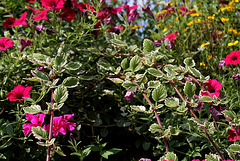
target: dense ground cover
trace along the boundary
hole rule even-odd
[[[240,71],[239,30],[240,5],[238,0],[226,1],[217,0],[201,1],[196,0],[190,1],[177,0],[168,2],[151,0],[140,6],[138,1],[134,1],[133,5],[117,0],[113,1],[42,0],[35,0],[13,1],[2,0],[0,6],[0,75],[1,81],[0,102],[0,159],[5,160],[83,160],[96,161],[100,160],[123,161],[173,160],[194,161],[205,160],[209,161],[228,160],[239,160],[240,147],[239,142],[240,127],[239,116],[239,89]]]

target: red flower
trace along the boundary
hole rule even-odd
[[[15,25],[16,18],[14,17],[9,17],[4,21],[6,22],[3,22],[4,27],[5,29],[10,27],[14,27]]]
[[[23,132],[25,136],[27,136],[29,132],[30,132],[32,127],[36,127],[38,126],[42,127],[42,125],[44,121],[44,119],[46,115],[44,114],[37,114],[35,115],[27,113],[25,116],[26,119],[32,123],[29,123],[23,124],[23,130],[24,130]]]
[[[29,93],[32,88],[33,87],[29,86],[26,87],[22,85],[17,85],[19,86],[14,87],[13,91],[8,93],[6,96],[10,101],[23,101],[25,98],[22,97],[30,98],[30,94]]]
[[[182,12],[183,12],[181,16],[184,16],[186,14],[192,14],[194,12],[189,12],[189,10],[183,6],[182,6],[178,9]]]
[[[45,20],[48,21],[47,12],[49,9],[44,9],[46,10],[42,10],[39,15],[38,15],[34,17],[34,21],[33,22],[41,20]]]
[[[61,14],[59,16],[60,18],[70,22],[70,21],[75,20],[75,14],[76,16],[75,12],[76,11],[70,8],[65,8],[61,10]]]
[[[86,10],[91,10],[93,12],[94,11],[94,7],[88,4],[84,3],[80,3],[78,4],[77,5],[78,9],[83,12]]]
[[[31,9],[33,14],[36,14],[42,12],[40,10],[32,8],[28,6],[25,6],[29,9]]]
[[[211,94],[212,96],[216,95],[214,96],[218,97],[220,96],[220,91],[219,91],[222,87],[221,83],[219,82],[215,79],[211,80],[210,78],[208,81],[207,79],[208,83],[204,84],[208,87],[208,90]],[[211,97],[210,96],[207,91],[201,91],[201,96],[207,96]]]
[[[232,51],[231,54],[227,55],[227,56],[224,60],[226,65],[231,64],[235,65],[240,64],[240,51]]]
[[[0,50],[4,50],[2,51],[7,52],[7,48],[14,46],[13,45],[13,41],[9,40],[8,36],[7,38],[5,37],[4,37],[0,39]]]
[[[164,41],[168,39],[171,43],[174,43],[175,40],[177,35],[178,35],[178,32],[177,32],[170,34],[165,37],[164,40]]]
[[[59,10],[63,8],[64,7],[64,3],[66,3],[62,0],[41,0],[42,4],[42,6],[48,9],[49,8],[52,10]]]
[[[228,134],[229,141],[232,141],[239,140],[239,139],[234,131],[235,130],[229,129],[228,130],[229,136]],[[240,126],[237,130],[236,128],[236,130],[239,135],[240,131]]]
[[[24,12],[19,19],[15,21],[15,26],[20,26],[21,25],[28,26],[28,23],[26,22],[27,16],[26,18],[27,12]]]

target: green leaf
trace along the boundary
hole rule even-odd
[[[191,58],[185,58],[184,60],[184,64],[189,67],[194,67],[195,65],[195,63],[193,59]]]
[[[108,78],[108,80],[110,80],[115,83],[118,84],[118,83],[122,83],[125,82],[121,79],[119,78]]]
[[[169,107],[175,107],[179,106],[179,99],[174,97],[173,98],[169,98],[165,99],[165,105]]]
[[[126,81],[121,85],[125,88],[130,89],[137,86],[135,83],[127,81]]]
[[[212,102],[212,98],[208,96],[202,96],[200,99],[200,101],[207,102]]]
[[[141,65],[142,66],[140,57],[136,55],[136,56],[133,57],[130,61],[130,70],[133,72],[135,72],[141,69]]]
[[[149,131],[152,133],[161,133],[159,134],[163,133],[163,131],[161,127],[156,123],[152,124],[149,128]]]
[[[178,74],[175,70],[176,70],[179,68],[173,65],[167,64],[169,65],[165,65],[164,67],[164,71],[168,72],[167,73],[168,78],[169,77],[173,77]]]
[[[155,48],[154,44],[151,40],[147,39],[144,39],[143,45],[143,49],[144,53],[150,52],[154,50]]]
[[[47,131],[41,127],[39,126],[35,127],[31,127],[33,128],[31,129],[34,137],[39,140],[43,140],[41,139],[45,140],[49,140],[48,139]]]
[[[115,69],[115,68],[108,63],[110,62],[105,61],[107,60],[102,59],[98,61],[97,64],[99,67],[104,69],[105,70],[113,71],[114,73]]]
[[[42,63],[46,63],[47,59],[49,59],[51,58],[47,56],[39,53],[34,53],[33,56],[34,60],[37,61],[38,64]]]
[[[148,70],[149,74],[150,74],[156,77],[161,77],[164,75],[156,69],[154,68],[149,68]]]
[[[129,63],[130,63],[128,58],[126,58],[122,60],[121,65],[122,69],[125,70],[129,68]]]
[[[196,69],[191,67],[189,69],[192,74],[197,77],[203,76],[202,75],[199,70]]]
[[[5,159],[3,160],[7,159],[5,155],[1,153],[0,154],[0,159]]]
[[[113,40],[110,40],[114,45],[122,47],[126,46],[128,45],[124,42],[120,40],[116,39],[111,39]]]
[[[195,84],[192,83],[188,81],[186,81],[184,88],[184,92],[186,96],[190,99],[192,98],[195,93],[196,88]]]
[[[64,67],[65,69],[70,70],[76,70],[80,68],[82,64],[77,62],[71,62],[67,63]]]
[[[32,105],[29,107],[24,107],[23,109],[25,113],[35,114],[38,113],[42,112],[41,107],[40,105]]]
[[[160,86],[160,82],[158,81],[149,81],[148,84],[148,88],[156,88]]]
[[[166,90],[164,85],[161,84],[159,87],[153,90],[152,95],[153,100],[157,102],[161,102],[161,101],[165,100],[165,99],[167,96],[167,90]]]
[[[144,150],[147,151],[150,147],[151,144],[149,143],[150,142],[144,141],[142,145]]]
[[[57,55],[54,60],[54,65],[53,66],[54,70],[61,72],[58,70],[62,70],[61,69],[67,62],[67,61],[64,55]]]
[[[37,142],[38,145],[48,147],[54,144],[56,138],[52,138],[50,141],[46,140],[45,142],[39,142],[41,141]]]
[[[134,110],[138,112],[146,112],[146,107],[144,106],[138,105],[140,106],[136,105],[131,105],[130,107]]]
[[[44,73],[40,71],[36,70],[33,70],[32,72],[33,76],[41,80],[45,81],[49,81],[49,80],[48,76]]]
[[[228,110],[224,110],[223,112],[222,110],[222,113],[232,120],[235,118],[237,118],[236,113],[233,111]]]
[[[177,155],[172,152],[169,152],[167,153],[165,158],[167,159],[165,160],[169,160],[178,161],[178,157],[176,156]]]
[[[183,102],[182,103],[177,109],[177,111],[183,113],[187,111],[188,109],[186,106],[186,102],[185,101]]]
[[[68,92],[66,87],[62,86],[57,86],[59,87],[55,89],[54,92],[53,96],[56,103],[62,103],[66,101],[68,97]]]
[[[113,155],[121,151],[122,151],[122,149],[114,148],[111,149],[102,151],[101,153],[100,151],[100,154],[103,158],[108,159],[109,155]]]
[[[220,159],[221,158],[217,155],[215,154],[211,154],[207,155],[206,153],[205,158],[205,160],[208,161],[219,161]]]
[[[55,152],[56,152],[60,155],[62,156],[66,156],[59,146],[57,146]]]
[[[193,118],[188,119],[194,122],[198,125],[200,126],[204,126],[204,124],[201,120],[191,117]]]
[[[240,145],[238,144],[233,144],[229,146],[229,149],[234,152],[240,153]]]
[[[68,88],[73,88],[77,86],[79,82],[79,80],[77,78],[73,77],[67,77],[69,78],[65,78],[63,81],[62,85],[67,87]]]

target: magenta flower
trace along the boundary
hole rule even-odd
[[[46,9],[41,11],[40,10],[40,14],[34,17],[34,21],[33,22],[37,21],[44,20],[48,21],[49,20],[47,16],[47,11],[50,9]]]
[[[232,51],[229,55],[228,54],[224,60],[226,65],[231,64],[235,65],[240,64],[240,51]]]
[[[21,25],[28,26],[28,23],[26,21],[27,17],[25,16],[27,16],[27,12],[24,12],[19,19],[15,21],[15,26],[20,26]]]
[[[138,161],[151,161],[151,159],[146,158],[142,158]]]
[[[24,49],[24,48],[28,46],[32,46],[33,44],[34,43],[30,40],[26,40],[26,41],[23,39],[19,39],[19,40],[21,44],[20,51],[21,53]]]
[[[219,91],[222,87],[221,83],[219,82],[215,79],[211,80],[212,79],[206,80],[209,82],[205,84],[208,88],[207,90],[211,93],[212,96],[216,95],[214,96],[218,97],[220,96],[220,91]],[[211,97],[210,96],[207,91],[201,91],[201,96],[207,96]]]
[[[225,62],[226,61],[222,60],[220,61],[219,62],[219,68],[224,67],[225,63]]]
[[[4,23],[3,21],[3,25],[5,29],[10,27],[14,27],[15,25],[16,18],[14,17],[8,17],[5,21]]]
[[[36,27],[36,31],[39,35],[41,33],[44,28],[44,25],[39,25],[37,26]]]
[[[22,97],[30,98],[30,94],[29,93],[32,88],[33,87],[29,86],[26,87],[22,85],[17,85],[19,86],[14,87],[13,91],[8,93],[6,96],[10,101],[23,101],[25,98]]]
[[[36,127],[38,126],[42,127],[42,125],[44,121],[44,119],[46,115],[44,114],[39,114],[35,115],[27,113],[25,116],[26,119],[32,123],[29,123],[23,124],[23,132],[25,136],[27,136],[29,132],[30,132],[32,127]]]
[[[128,101],[136,99],[135,94],[133,92],[127,91],[127,93],[125,95],[125,99]]]
[[[183,6],[182,6],[178,9],[183,13],[181,14],[182,18],[185,14],[192,14],[194,12],[189,12],[189,10]]]
[[[155,18],[151,10],[150,9],[150,8],[149,4],[146,8],[142,7],[142,11],[146,12],[148,15],[154,19],[155,19]]]
[[[228,132],[229,136],[228,134],[229,141],[232,141],[239,140],[239,139],[235,132],[233,131],[235,130],[229,129],[228,128]],[[239,126],[237,130],[236,128],[237,133],[240,134],[240,128]]]
[[[13,41],[9,40],[8,36],[7,38],[5,37],[4,37],[0,39],[0,50],[4,50],[2,51],[7,52],[7,48],[12,47],[13,47]]]
[[[48,9],[55,10],[59,10],[63,8],[64,7],[64,3],[66,3],[62,0],[41,0],[42,4],[42,6]]]
[[[75,20],[75,14],[76,16],[75,12],[76,11],[70,8],[63,8],[61,11],[61,15],[60,13],[59,18],[63,19],[70,22],[73,20]]]
[[[64,115],[64,117],[60,116],[58,117],[54,117],[53,120],[53,136],[55,137],[59,134],[57,133],[62,133],[64,135],[66,134],[67,130],[72,131],[76,128],[74,126],[77,124],[73,122],[67,122],[68,120],[74,116],[74,114],[68,114]],[[49,123],[45,128],[48,132],[50,128],[50,127]]]

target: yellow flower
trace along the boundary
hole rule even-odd
[[[203,62],[200,62],[200,66],[205,66],[207,65]]]
[[[194,23],[194,21],[192,21],[187,24],[188,26],[192,26]]]
[[[150,24],[148,24],[147,27],[150,27]]]
[[[237,44],[238,44],[239,41],[238,40],[234,41],[236,42],[228,43],[228,46],[233,46]]]
[[[208,19],[214,19],[215,18],[215,14],[211,15],[213,16],[208,16]]]
[[[229,66],[229,70],[232,70],[231,66],[230,68]]]
[[[222,22],[226,22],[229,21],[229,18],[220,18]]]
[[[167,28],[165,26],[163,32],[166,32],[167,30]]]
[[[212,55],[209,55],[208,58],[210,61],[212,59]]]
[[[234,28],[233,32],[236,36],[237,34],[237,30],[235,29]]]
[[[157,24],[157,26],[161,26],[161,24]]]
[[[199,8],[193,8],[189,11],[194,11],[198,9]]]
[[[179,17],[176,17],[175,20],[178,21],[179,19]]]
[[[170,28],[173,28],[173,26],[170,26]]]
[[[187,32],[187,29],[184,29],[185,32]]]
[[[201,46],[201,48],[205,47],[205,46],[210,44],[208,41],[207,43],[203,43]]]
[[[218,35],[222,35],[223,32],[221,31],[217,33]]]
[[[158,5],[162,4],[162,2],[156,2],[157,6]]]
[[[201,23],[201,19],[196,20],[198,21],[194,21],[197,23]]]
[[[133,30],[144,26],[141,25],[137,25],[132,27]]]
[[[190,14],[191,16],[196,17],[197,17],[203,13],[201,12],[198,12]]]

